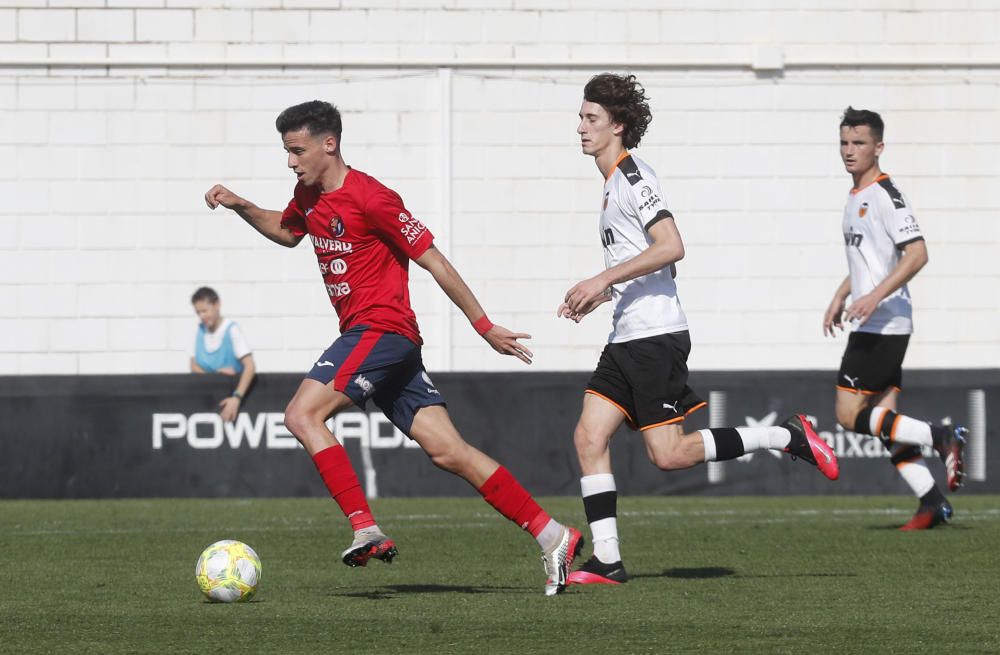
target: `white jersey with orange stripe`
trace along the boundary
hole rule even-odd
[[[924,239],[909,202],[887,175],[883,174],[864,188],[851,190],[845,207],[842,226],[849,269],[852,299],[856,300],[870,292],[888,276],[898,264],[904,248],[907,244]],[[905,284],[881,302],[865,323],[857,327],[857,331],[891,335],[912,334],[912,304],[908,288]]]
[[[647,230],[660,220],[674,220],[667,208],[654,170],[632,154],[625,152],[604,184],[603,204],[599,225],[607,269],[635,257],[651,245],[652,239]],[[662,334],[680,332],[688,329],[686,317],[681,305],[670,266],[658,271],[612,286],[614,306],[612,331],[609,336],[609,342],[618,343]]]

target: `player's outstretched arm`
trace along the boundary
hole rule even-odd
[[[530,339],[530,334],[513,332],[501,326],[490,323],[481,305],[455,268],[436,247],[432,246],[414,261],[429,272],[444,292],[462,312],[494,350],[502,354],[514,356],[529,365],[534,354],[517,339]]]
[[[239,216],[263,235],[274,242],[287,247],[295,247],[303,237],[281,226],[282,213],[278,211],[262,209],[251,202],[237,195],[221,184],[216,184],[206,192],[205,199],[207,206],[214,210],[220,205],[236,212]]]

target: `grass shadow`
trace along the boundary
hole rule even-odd
[[[951,524],[939,526],[932,529],[936,532],[957,530],[958,531],[965,531],[975,529],[969,525],[965,525]],[[865,529],[871,531],[900,531],[901,524],[889,524],[887,525],[871,525],[866,527]],[[914,532],[925,532],[928,530],[915,530]]]
[[[330,595],[351,598],[360,598],[374,600],[380,600],[391,599],[398,595],[413,594],[432,594],[449,593],[470,595],[507,593],[524,591],[524,588],[508,586],[480,586],[458,585],[422,584],[406,584],[385,586],[362,591],[357,591],[334,593]]]
[[[658,573],[644,573],[632,574],[631,577],[636,579],[647,578],[663,578],[690,579],[707,579],[718,578],[736,575],[736,570],[726,567],[701,567],[699,568],[671,568]]]
[[[728,567],[701,567],[699,568],[675,568],[667,569],[659,573],[640,573],[630,576],[635,579],[648,578],[667,578],[693,580],[702,579],[714,579],[726,577],[751,578],[806,578],[829,577],[857,577],[856,573],[828,572],[796,573],[788,574],[744,574]]]

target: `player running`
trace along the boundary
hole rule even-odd
[[[465,479],[500,513],[531,534],[540,545],[546,574],[545,595],[563,592],[571,564],[584,542],[579,531],[553,520],[503,466],[464,441],[449,418],[445,402],[424,369],[421,354],[422,341],[409,299],[408,264],[411,259],[426,270],[495,351],[531,363],[532,352],[518,340],[531,337],[493,324],[458,272],[434,245],[432,233],[406,209],[400,197],[377,180],[345,164],[341,149],[342,120],[339,111],[327,102],[311,101],[285,109],[275,121],[288,155],[287,164],[298,178],[293,197],[284,212],[263,209],[217,184],[204,195],[209,208],[231,208],[269,240],[293,248],[308,234],[331,302],[339,317],[341,335],[316,361],[285,410],[285,424],[309,453],[330,493],[350,521],[355,540],[341,555],[347,566],[365,566],[371,557],[391,564],[398,547],[377,525],[346,452],[325,425],[327,418],[353,404],[363,409],[370,398],[396,427],[422,447],[434,464]]]
[[[706,405],[687,384],[687,360],[691,345],[686,318],[678,297],[674,265],[684,257],[684,246],[671,212],[667,209],[655,171],[628,150],[637,147],[652,118],[643,87],[631,76],[604,74],[593,77],[585,87],[578,129],[583,153],[593,157],[604,180],[599,229],[607,270],[570,288],[557,314],[578,322],[604,302],[614,301],[613,330],[587,387],[574,440],[582,472],[581,492],[594,543],[594,555],[569,577],[570,584],[621,583],[628,579],[620,553],[617,525],[617,492],[610,459],[609,441],[623,421],[642,434],[650,461],[661,470],[686,469],[702,462],[729,460],[763,448],[785,451],[814,465],[830,480],[838,479],[838,459],[803,414],[792,415],[779,426],[763,427],[713,428],[685,435],[682,424],[688,414]]]
[[[853,183],[844,211],[842,226],[849,273],[837,289],[823,319],[824,334],[835,336],[835,328],[844,329],[844,319],[853,326],[836,379],[836,417],[843,428],[881,439],[891,454],[890,460],[921,502],[915,516],[900,529],[906,530],[927,529],[948,522],[953,515],[952,507],[935,483],[922,456],[921,447],[933,447],[946,465],[948,490],[957,491],[964,475],[963,450],[967,431],[964,427],[936,426],[895,412],[902,381],[902,365],[912,328],[912,304],[907,284],[928,261],[927,247],[910,203],[878,165],[883,143],[884,124],[878,113],[847,107],[840,125],[840,155]],[[849,296],[853,301],[844,309]]]

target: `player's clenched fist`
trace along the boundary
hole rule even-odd
[[[205,195],[205,200],[208,207],[214,209],[221,205],[229,209],[233,209],[246,203],[244,199],[237,195],[221,184],[215,184]]]

